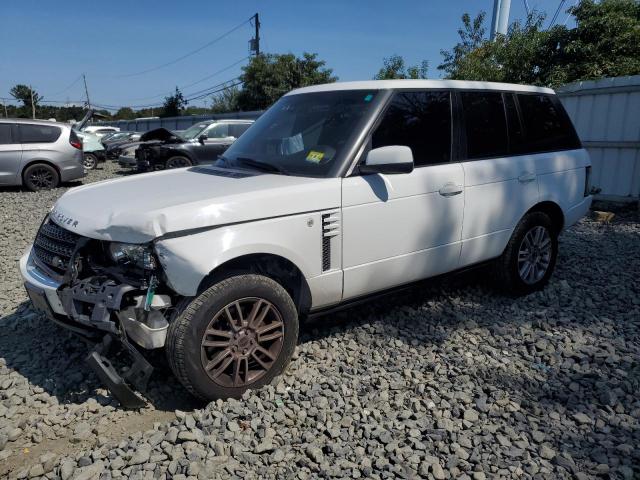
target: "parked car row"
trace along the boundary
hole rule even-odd
[[[68,124],[47,121],[20,119],[0,119],[0,185],[12,185],[23,186],[32,191],[54,188],[61,182],[82,178],[85,174],[83,163],[83,142],[80,137],[84,135],[76,131]]]
[[[139,136],[131,135],[131,142],[119,142],[107,147],[107,158],[117,157],[119,164],[124,167],[135,168],[140,172],[154,171],[159,169],[178,168],[201,164],[212,163],[239,137],[253,124],[253,120],[211,120],[198,123],[181,132],[171,131],[164,128],[154,129]]]

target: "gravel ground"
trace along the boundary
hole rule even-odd
[[[73,479],[110,478],[308,478],[312,477],[476,479],[493,478],[640,478],[640,283],[640,221],[636,215],[618,215],[610,226],[585,219],[562,236],[557,274],[544,291],[516,300],[503,297],[487,286],[485,271],[461,275],[355,309],[319,319],[304,328],[295,358],[278,384],[246,395],[241,401],[217,401],[206,406],[191,399],[166,369],[156,369],[147,395],[151,404],[139,412],[123,411],[109,396],[83,361],[88,351],[86,344],[35,314],[26,301],[16,262],[33,237],[43,216],[65,189],[33,194],[13,189],[0,190],[0,328],[0,477]],[[85,178],[87,183],[122,174],[111,164]]]

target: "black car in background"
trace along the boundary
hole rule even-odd
[[[253,120],[213,120],[199,123],[178,134],[162,128],[149,131],[140,137],[141,144],[136,151],[136,159],[138,171],[144,172],[159,169],[185,167],[198,164],[214,162],[229,146],[253,124]]]

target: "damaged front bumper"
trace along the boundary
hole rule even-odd
[[[95,276],[80,280],[69,286],[64,285],[38,267],[34,260],[33,252],[31,248],[20,260],[20,269],[26,289],[34,307],[56,323],[90,340],[102,339],[86,360],[117,399],[127,408],[139,408],[141,400],[124,382],[129,381],[139,388],[145,385],[152,368],[129,340],[146,350],[160,348],[165,345],[168,326],[168,322],[163,313],[172,304],[168,295],[154,295],[150,302],[146,301],[146,293],[133,286],[118,282],[105,276]],[[105,356],[113,339],[120,341],[135,361],[124,377],[120,377]],[[125,294],[128,298],[125,306],[123,301]]]

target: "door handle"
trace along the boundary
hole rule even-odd
[[[449,197],[454,196],[459,194],[463,191],[462,187],[453,183],[447,183],[439,190],[439,194],[445,197]]]
[[[528,183],[536,180],[536,175],[535,173],[525,172],[518,177],[518,181],[521,183]]]

